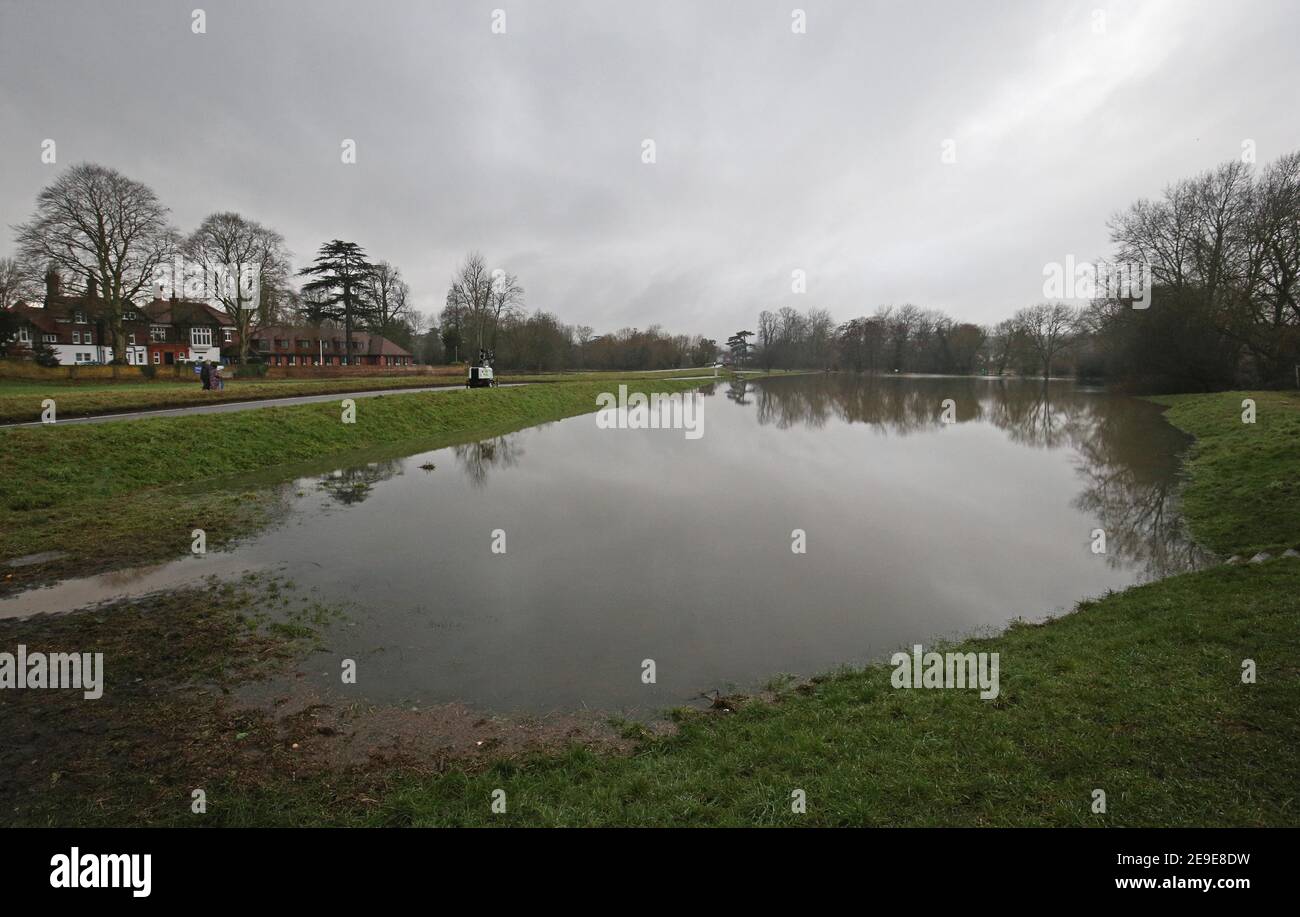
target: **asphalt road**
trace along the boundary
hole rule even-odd
[[[347,398],[357,399],[387,395],[435,392],[462,389],[463,385],[449,385],[354,392],[346,392],[243,401],[220,402],[206,405],[195,405],[177,408],[107,414],[61,419],[56,420],[58,426],[141,419],[230,412],[280,406],[288,406],[341,400]],[[5,424],[1,428],[16,428],[44,425],[39,421]],[[511,387],[511,383],[501,387]],[[528,383],[513,383],[519,385]]]
[[[436,386],[336,393],[243,401],[219,402],[206,405],[194,405],[176,408],[104,414],[58,419],[57,425],[89,424],[141,419],[230,412],[280,406],[289,406],[322,402],[339,401],[346,398],[356,399],[388,395],[436,392],[463,389],[463,384],[445,384]],[[0,429],[42,426],[42,422],[38,420],[29,422],[0,424]],[[499,387],[517,387],[536,383],[519,382],[515,383],[504,383]],[[685,380],[696,380],[717,378],[710,376],[676,377]],[[611,384],[618,385],[617,379]]]

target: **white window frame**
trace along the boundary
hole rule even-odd
[[[208,347],[212,346],[212,328],[204,326],[195,326],[191,328],[191,345],[196,347],[201,346]]]

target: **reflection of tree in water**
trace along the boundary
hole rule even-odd
[[[1077,446],[1079,425],[1082,419],[1105,402],[1115,401],[1080,392],[1067,382],[1010,382],[999,380],[989,388],[988,418],[995,426],[1006,431],[1013,442],[1039,448],[1053,449],[1068,445]]]
[[[751,386],[746,380],[739,378],[732,380],[729,384],[727,395],[728,399],[742,405],[752,403],[747,399],[747,394]]]
[[[518,437],[512,434],[482,441],[453,447],[453,453],[474,487],[484,487],[490,467],[512,467],[516,465],[523,453]]]
[[[940,427],[944,399],[951,398],[955,402],[957,422],[980,418],[983,410],[977,390],[987,386],[978,380],[959,378],[907,378],[837,374],[785,380],[769,380],[757,387],[758,422],[786,429],[801,425],[810,428],[822,428],[832,416],[848,423],[864,423],[881,432],[902,435]]]
[[[1076,467],[1086,486],[1073,503],[1078,509],[1096,516],[1106,535],[1107,561],[1112,567],[1127,562],[1142,569],[1145,579],[1155,579],[1210,564],[1215,556],[1194,543],[1179,510],[1178,456],[1188,439],[1157,417],[1155,407],[1125,399],[1107,399],[1116,402],[1110,410],[1089,416],[1089,429],[1078,436]]]
[[[401,460],[388,460],[351,468],[340,469],[320,477],[317,483],[318,489],[323,491],[333,500],[344,505],[352,505],[364,501],[370,494],[374,484],[391,478],[401,473]]]
[[[1077,454],[1077,468],[1086,485],[1073,505],[1097,518],[1107,537],[1107,560],[1114,567],[1126,562],[1141,568],[1147,578],[1164,576],[1206,563],[1212,558],[1190,539],[1177,508],[1179,457],[1187,439],[1163,420],[1154,404],[1081,390],[1071,383],[949,377],[940,378],[838,375],[769,381],[755,387],[758,423],[786,429],[798,426],[821,428],[832,415],[847,423],[864,423],[884,433],[903,435],[940,428],[943,399],[953,399],[957,424],[981,419],[1006,432],[1011,442],[1042,449],[1072,448]]]

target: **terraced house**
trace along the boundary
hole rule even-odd
[[[178,362],[219,361],[223,347],[238,345],[232,323],[222,310],[201,302],[158,297],[140,307],[129,303],[124,310],[125,360],[128,365],[172,365]],[[85,293],[63,294],[60,275],[52,271],[46,278],[46,294],[42,305],[19,302],[10,310],[19,319],[12,353],[18,356],[34,352],[41,344],[47,346],[63,366],[113,362],[114,348],[103,299],[99,297],[95,280],[88,277]]]
[[[318,328],[307,326],[264,326],[250,333],[251,349],[262,361],[274,366],[351,365],[395,367],[413,365],[415,361],[413,354],[382,335],[358,331],[353,332],[350,352],[346,346],[342,329],[325,326]]]

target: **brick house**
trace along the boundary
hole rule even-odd
[[[250,331],[250,351],[271,366],[299,366],[342,365],[346,351],[343,331],[338,328],[301,326],[266,326]],[[415,358],[409,351],[380,335],[354,330],[351,351],[351,365],[380,366],[408,366],[414,364]]]
[[[173,297],[169,299],[156,298],[140,308],[142,318],[140,334],[147,350],[149,362],[155,365],[170,365],[178,361],[189,362],[209,361],[220,362],[223,349],[229,350],[238,345],[238,335],[229,316],[223,310],[199,301],[180,300]]]
[[[223,311],[202,302],[156,298],[143,306],[127,303],[123,311],[123,329],[125,336],[125,360],[128,365],[169,365],[179,361],[219,360],[222,345],[238,342],[230,320]],[[98,295],[96,280],[88,278],[85,293],[63,294],[59,275],[52,271],[46,276],[46,292],[43,307],[20,302],[9,311],[20,317],[13,352],[19,356],[31,353],[38,342],[49,346],[62,366],[112,362],[115,353],[104,302]]]

